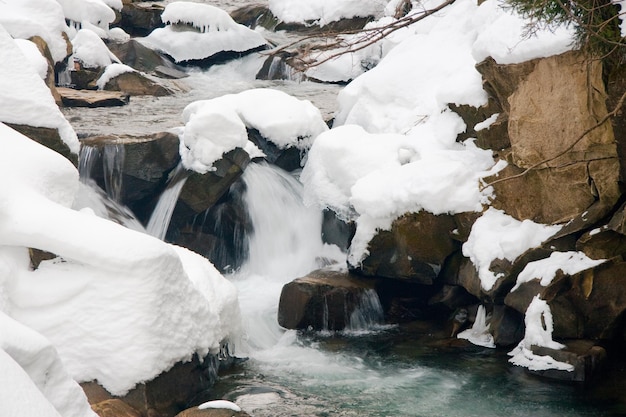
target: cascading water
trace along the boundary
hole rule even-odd
[[[153,211],[146,228],[147,233],[161,240],[164,240],[168,230],[172,215],[181,191],[186,181],[188,174],[180,163],[170,174],[166,188],[161,195]]]
[[[105,145],[102,152],[105,190],[112,200],[119,203],[121,200],[122,186],[123,182],[122,173],[125,155],[125,147],[121,144],[114,143]]]

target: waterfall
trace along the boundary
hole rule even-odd
[[[99,155],[99,150],[95,147],[81,144],[79,155],[79,168],[78,166],[80,180],[84,182],[90,179],[96,161]]]
[[[373,289],[367,289],[362,293],[357,307],[350,316],[346,330],[348,332],[366,331],[381,326],[384,320],[384,312],[377,292]]]
[[[105,144],[103,151],[103,164],[105,188],[106,192],[114,201],[119,202],[121,201],[122,184],[122,174],[125,155],[125,149],[123,145],[115,143],[116,144]]]
[[[179,196],[188,176],[188,174],[180,162],[179,164],[170,174],[166,188],[159,198],[146,227],[147,233],[162,240],[164,240],[170,224],[171,218]]]

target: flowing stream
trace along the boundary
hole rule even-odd
[[[284,284],[334,260],[340,266],[345,264],[345,256],[336,248],[321,243],[321,213],[303,206],[301,199],[301,185],[293,175],[263,164],[250,164],[243,176],[247,187],[245,202],[255,232],[248,237],[249,259],[242,268],[228,277],[238,286],[245,330],[245,340],[235,353],[250,358],[222,376],[211,392],[212,397],[233,400],[255,417],[303,416],[406,416],[442,417],[499,416],[546,417],[609,416],[626,415],[624,365],[612,371],[592,388],[549,382],[533,377],[507,363],[507,350],[476,347],[459,349],[430,344],[421,333],[402,327],[387,327],[376,325],[380,320],[376,297],[364,299],[358,314],[353,317],[352,332],[298,332],[281,329],[276,320],[279,295]],[[267,57],[256,54],[204,71],[193,71],[188,78],[175,83],[186,86],[178,94],[168,97],[132,97],[129,106],[114,108],[65,108],[63,112],[80,136],[103,134],[150,134],[181,126],[182,109],[191,102],[259,87],[277,88],[299,98],[311,100],[328,120],[334,114],[339,86],[293,81],[259,81],[254,77]],[[124,210],[103,205],[105,198],[84,186],[80,208],[97,205],[107,212]],[[115,168],[122,156],[112,148],[109,155],[111,196],[115,198],[117,179]],[[248,2],[233,0],[219,0],[211,3],[229,10]],[[139,230],[142,226],[124,218],[121,222]],[[86,153],[80,163],[89,165],[90,154]],[[161,225],[159,236],[168,227]]]

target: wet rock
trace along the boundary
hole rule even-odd
[[[67,107],[88,107],[90,108],[103,107],[122,106],[128,104],[129,100],[129,94],[122,92],[102,91],[80,90],[59,87],[57,90],[61,97],[63,105]]]
[[[165,26],[160,18],[165,7],[153,2],[134,2],[124,4],[121,13],[121,19],[119,25],[123,30],[132,36],[146,36],[156,28]]]
[[[574,371],[567,371],[551,369],[550,370],[534,371],[529,370],[528,372],[547,378],[564,381],[577,382],[587,382],[592,380],[595,375],[602,369],[606,361],[606,352],[604,348],[595,344],[595,342],[586,340],[577,340],[564,343],[566,346],[563,350],[558,350],[545,347],[535,346],[531,347],[532,352],[536,355],[547,355],[560,362],[568,363],[574,367]]]
[[[368,291],[374,291],[376,281],[357,277],[347,272],[340,272],[325,270],[316,270],[306,276],[295,280],[285,285],[282,290],[279,303],[278,318],[279,324],[288,329],[342,330],[350,324],[351,316],[358,308],[364,294]]]
[[[223,155],[223,158],[214,163],[215,171],[211,171],[204,174],[194,173],[189,176],[180,194],[179,200],[197,214],[202,213],[215,204],[229,189],[232,184],[242,175],[244,170],[250,161],[249,154],[242,149],[237,148]]]
[[[466,291],[463,287],[456,285],[443,285],[441,289],[429,300],[429,305],[434,305],[441,304],[451,310],[455,310],[461,307],[477,303],[477,298]]]
[[[140,220],[147,221],[155,198],[165,186],[168,175],[181,160],[178,152],[179,142],[178,136],[167,132],[157,134],[138,137],[134,136],[100,136],[83,139],[82,143],[84,147],[91,147],[95,149],[95,155],[91,155],[92,160],[83,175],[87,175],[119,202],[130,208]],[[119,191],[112,191],[113,187],[118,187]],[[114,185],[115,180],[120,183]]]
[[[620,256],[604,263],[573,275],[564,275],[553,280],[540,294],[541,298],[547,301],[553,315],[554,327],[553,337],[563,339],[583,338],[592,339],[610,339],[623,332],[623,318],[626,311],[626,288],[623,277],[626,276],[626,263]]]
[[[132,39],[124,43],[113,43],[108,45],[109,49],[123,63],[139,71],[153,74],[160,77],[177,79],[187,77],[183,69],[169,60],[161,54],[147,47],[136,40]]]
[[[499,346],[509,346],[517,344],[523,339],[525,330],[524,319],[524,315],[506,306],[500,305],[494,305],[491,314],[490,331],[494,339],[494,343]]]
[[[290,65],[290,61],[297,55],[292,52],[283,51],[277,54],[272,54],[267,57],[257,74],[255,78],[261,80],[304,80],[304,73],[300,72]]]
[[[78,162],[78,155],[73,153],[61,138],[57,129],[24,125],[5,123],[8,126],[35,141],[49,148],[62,155],[69,160],[77,167]]]
[[[92,405],[92,410],[100,417],[143,417],[141,413],[135,409],[124,402],[118,399],[108,399],[110,400],[105,400]]]
[[[353,222],[347,223],[338,218],[332,210],[326,209],[323,212],[322,235],[322,239],[324,243],[337,245],[343,251],[347,252],[350,242],[356,231],[356,226]]]
[[[230,15],[233,20],[238,23],[253,29],[259,26],[269,30],[273,31],[279,23],[279,21],[273,14],[267,5],[257,4],[251,4],[239,8],[231,12]]]
[[[120,91],[126,94],[134,96],[137,95],[149,95],[158,97],[170,95],[174,94],[174,91],[166,86],[156,81],[152,80],[146,76],[138,72],[126,72],[110,79],[105,85],[103,90],[112,91]]]
[[[170,417],[186,409],[195,396],[211,388],[217,379],[219,361],[216,355],[209,355],[201,361],[195,354],[190,361],[177,363],[169,370],[161,374],[151,381],[139,384],[127,394],[121,397],[115,397],[95,382],[80,383],[91,405],[114,399],[120,400],[139,412],[141,416]]]
[[[301,162],[303,154],[304,153],[295,147],[280,148],[272,142],[261,135],[259,131],[255,129],[247,129],[248,133],[248,139],[256,145],[266,156],[263,158],[269,163],[275,165],[289,172],[302,168]]]
[[[446,258],[458,248],[458,242],[452,239],[451,234],[457,228],[453,217],[448,215],[434,215],[425,211],[407,214],[394,221],[390,231],[380,231],[370,242],[368,246],[369,254],[356,269],[365,276],[373,276],[400,279],[423,284],[432,284],[436,278]]]

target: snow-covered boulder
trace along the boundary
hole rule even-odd
[[[378,17],[382,16],[385,8],[386,2],[378,0],[369,0],[365,1],[359,0],[313,0],[305,2],[294,0],[269,0],[269,7],[274,16],[283,22],[288,23],[296,23],[309,25],[313,24],[321,26],[344,19],[348,19],[356,17]]]
[[[239,315],[236,291],[205,258],[184,249],[171,246],[148,235],[133,231],[95,216],[89,211],[76,211],[71,208],[78,186],[78,172],[65,158],[0,124],[3,150],[0,154],[0,168],[10,181],[0,182],[0,191],[5,197],[0,205],[0,242],[3,248],[21,250],[31,247],[58,254],[59,258],[42,262],[37,270],[31,271],[27,263],[12,262],[0,272],[0,292],[12,318],[44,335],[57,350],[69,374],[77,381],[97,381],[113,395],[123,395],[139,383],[151,380],[177,363],[190,360],[194,353],[203,358],[208,352],[217,353],[223,341],[238,337]]]
[[[13,38],[0,26],[0,122],[8,123],[27,133],[32,139],[47,143],[47,145],[56,149],[69,158],[75,161],[78,154],[79,144],[76,134],[57,106],[50,90],[35,69],[29,65],[24,65],[26,59],[20,48]]]
[[[189,63],[194,64],[211,63],[264,48],[267,43],[261,34],[235,22],[224,10],[207,4],[184,2],[168,3],[161,17],[166,27],[156,29],[143,40],[146,45],[164,52],[170,56],[178,63]]]

